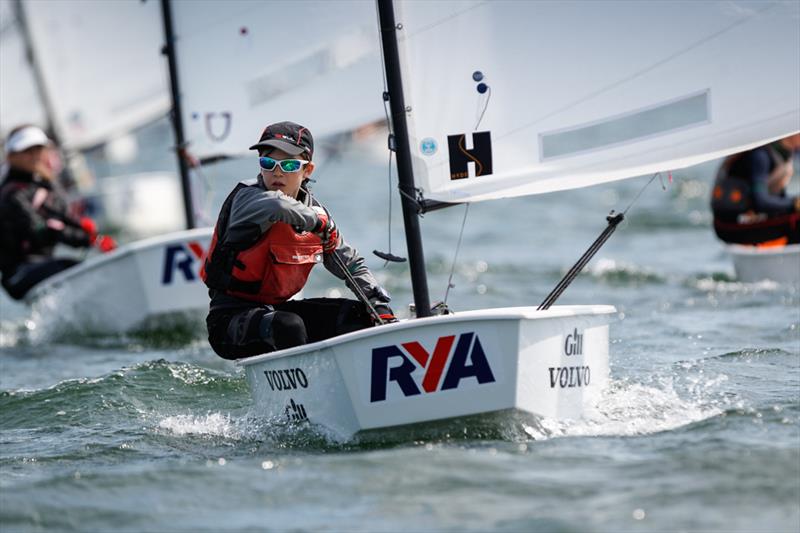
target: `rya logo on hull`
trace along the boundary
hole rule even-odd
[[[204,256],[205,252],[201,244],[195,241],[190,241],[184,243],[172,244],[165,247],[163,272],[162,277],[162,285],[169,285],[173,283],[176,271],[187,281],[192,282],[200,278],[197,272]]]
[[[459,335],[457,343],[455,335],[439,337],[431,355],[418,341],[404,343],[400,346],[392,345],[372,349],[371,383],[370,402],[378,402],[386,400],[389,383],[395,383],[405,397],[445,390],[456,389],[464,379],[475,379],[479,385],[496,381],[478,336],[473,331]],[[421,382],[412,375],[417,369],[425,369]]]

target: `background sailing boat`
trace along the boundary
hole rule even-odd
[[[21,123],[34,123],[48,128],[60,145],[77,194],[90,198],[89,207],[104,227],[120,232],[125,239],[144,237],[185,228],[180,205],[180,183],[175,177],[174,160],[165,144],[156,149],[143,144],[138,131],[164,119],[170,107],[168,84],[160,49],[163,38],[158,3],[130,1],[107,3],[78,0],[48,1],[3,0],[3,69],[10,74],[3,77],[1,133]]]
[[[211,229],[162,234],[185,227],[179,182],[174,170],[174,142],[162,143],[157,150],[170,158],[163,172],[128,172],[121,176],[102,175],[107,168],[158,168],[163,158],[154,167],[147,150],[139,150],[134,132],[164,118],[171,105],[167,88],[168,80],[161,50],[164,40],[161,12],[157,3],[127,2],[101,3],[88,1],[34,2],[3,0],[4,36],[12,45],[3,49],[3,71],[20,72],[20,80],[32,79],[32,86],[13,87],[14,76],[4,75],[3,107],[18,108],[29,90],[40,97],[30,109],[20,109],[7,115],[15,120],[45,120],[63,148],[71,175],[77,179],[81,193],[92,197],[106,228],[114,225],[126,238],[155,234],[159,236],[125,245],[107,257],[91,257],[79,265],[42,282],[26,298],[33,308],[33,323],[47,330],[91,332],[105,334],[180,325],[187,319],[194,324],[207,307],[207,298],[195,272],[210,238]],[[13,127],[4,114],[0,129]],[[165,317],[178,317],[178,321],[164,322]]]

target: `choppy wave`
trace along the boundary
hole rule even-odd
[[[177,436],[191,435],[200,436],[212,436],[238,440],[248,434],[247,427],[242,424],[243,419],[235,419],[228,413],[213,412],[202,415],[181,414],[166,417],[158,422],[158,428]]]
[[[27,427],[33,420],[39,427],[46,427],[50,424],[91,424],[102,420],[111,426],[130,417],[137,418],[172,411],[181,411],[187,408],[215,410],[223,408],[239,408],[247,404],[247,387],[244,378],[190,364],[156,360],[121,369],[100,377],[67,380],[45,389],[9,391],[0,391],[0,409],[3,413],[2,428]]]
[[[651,232],[654,230],[666,230],[673,231],[685,229],[704,228],[711,228],[713,218],[709,210],[704,208],[688,209],[683,212],[678,211],[666,213],[662,212],[642,210],[633,212],[629,217],[630,223],[624,227],[625,231],[633,234]]]
[[[571,437],[632,437],[676,430],[724,415],[728,409],[737,409],[718,399],[713,393],[727,380],[726,376],[718,376],[696,384],[693,390],[681,390],[672,377],[664,377],[653,383],[645,384],[624,380],[613,381],[597,406],[580,419],[565,420],[537,417],[514,411],[472,416],[440,422],[434,422],[367,432],[357,435],[349,445],[368,448],[401,445],[410,443],[430,445],[459,442],[476,444],[487,441],[505,441],[525,446],[537,441]]]
[[[125,368],[95,379],[68,380],[45,390],[0,392],[0,409],[4,414],[2,425],[4,429],[27,427],[32,419],[40,427],[103,423],[109,426],[127,426],[133,421],[143,422],[156,433],[179,438],[219,438],[234,441],[253,441],[277,447],[323,448],[378,447],[401,445],[419,441],[432,442],[498,440],[521,442],[571,436],[629,436],[667,431],[722,414],[724,407],[702,402],[698,396],[683,397],[667,379],[657,386],[626,381],[614,381],[597,408],[583,419],[562,421],[535,418],[511,412],[385,430],[357,436],[353,441],[343,442],[325,429],[311,425],[295,426],[281,422],[260,419],[250,412],[250,396],[244,379],[194,365],[160,360]],[[716,384],[707,382],[706,388]]]
[[[744,349],[717,355],[706,357],[705,360],[741,360],[747,362],[760,359],[767,359],[787,356],[791,356],[792,354],[780,348],[753,348],[751,349]],[[685,364],[697,364],[688,362]]]
[[[590,276],[601,281],[612,284],[625,285],[658,284],[667,282],[667,278],[651,269],[641,267],[631,263],[605,258],[599,258],[591,267],[588,272]]]
[[[171,415],[156,419],[154,431],[178,439],[188,438],[195,439],[221,439],[232,445],[248,444],[265,449],[286,449],[322,452],[336,450],[350,450],[359,448],[359,441],[355,440],[351,441],[343,440],[340,436],[324,427],[307,423],[298,425],[288,423],[283,419],[267,419],[257,416],[250,406],[232,411],[210,411],[203,414],[190,413]]]
[[[725,273],[714,273],[687,279],[687,285],[703,292],[714,293],[739,293],[746,294],[764,292],[774,292],[778,291],[791,290],[774,281],[766,280],[755,282],[744,282],[738,281],[733,277]]]
[[[496,440],[521,443],[567,437],[595,437],[648,435],[687,427],[725,414],[728,409],[737,409],[743,406],[731,406],[719,392],[728,379],[726,375],[720,374],[712,377],[693,378],[691,383],[678,383],[679,378],[669,375],[654,379],[649,383],[638,383],[626,379],[613,381],[603,395],[601,401],[581,419],[565,420],[538,417],[514,411],[510,411],[366,432],[358,435],[347,445],[361,447],[390,446],[417,443],[470,442]]]
[[[22,345],[38,345],[50,343],[63,343],[81,346],[107,348],[129,348],[134,345],[152,348],[171,348],[185,346],[207,337],[207,331],[203,320],[196,315],[171,315],[151,321],[127,333],[110,332],[76,320],[68,320],[61,317],[46,317],[35,311],[27,317],[0,321],[0,348],[9,348]]]
[[[749,413],[758,408],[739,398],[729,398],[722,393],[729,376],[721,372],[696,370],[707,362],[792,356],[783,350],[753,349],[732,352],[693,361],[678,362],[663,374],[639,382],[628,378],[613,380],[598,404],[581,419],[561,420],[534,417],[513,411],[363,433],[346,442],[323,428],[309,424],[293,425],[281,420],[265,420],[254,413],[245,377],[192,364],[157,360],[123,368],[100,377],[67,380],[45,389],[0,392],[1,427],[5,430],[39,428],[57,431],[61,428],[101,425],[112,428],[136,428],[146,434],[168,438],[176,446],[182,439],[223,441],[231,445],[246,443],[266,449],[344,450],[380,448],[415,444],[497,440],[523,444],[556,438],[579,437],[639,436],[688,428],[717,417]],[[793,420],[798,416],[781,413],[781,417]]]

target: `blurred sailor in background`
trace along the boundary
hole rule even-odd
[[[800,132],[772,143],[727,157],[720,167],[712,193],[711,204],[714,216],[714,228],[719,238],[726,242],[745,244],[778,245],[800,243],[800,197],[787,195],[786,190],[793,174],[793,158],[800,150]]]
[[[0,179],[0,270],[2,285],[11,297],[21,300],[30,289],[43,280],[78,263],[78,259],[54,257],[54,247],[59,243],[81,248],[95,246],[105,253],[117,247],[112,238],[98,234],[95,222],[88,217],[78,218],[71,215],[66,197],[56,180],[59,159],[54,144],[39,127],[28,125],[13,128],[5,144],[7,167]]]

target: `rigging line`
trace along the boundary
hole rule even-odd
[[[204,208],[200,209],[195,208],[195,216],[201,218],[206,225],[208,225],[212,222],[209,218],[208,214],[211,210],[213,201],[213,197],[212,193],[213,189],[213,185],[205,172],[201,170],[201,166],[197,165],[196,167],[189,169],[199,175],[204,185],[202,204]]]
[[[395,147],[393,125],[388,107],[388,83],[386,75],[386,69],[381,30],[380,16],[376,1],[376,8],[375,12],[376,16],[378,34],[377,36],[380,49],[381,67],[381,72],[383,83],[383,91],[382,95],[383,107],[386,119],[387,129],[389,133],[388,145],[389,153],[388,169],[389,201],[388,218],[387,222],[388,230],[388,240],[389,254],[392,254],[392,234],[391,230],[392,216],[392,160]],[[384,264],[384,268],[388,266],[389,261],[387,259]],[[398,189],[403,192],[398,185]]]
[[[641,187],[637,194],[621,214],[626,215],[628,211],[639,198],[646,188],[653,182],[655,178],[661,175],[661,172],[656,172],[647,182],[643,187]]]
[[[478,119],[474,128],[477,131],[478,128],[480,123],[481,122],[488,107],[489,100],[491,96],[491,87],[487,85],[487,94],[483,108]]]
[[[193,208],[195,217],[201,219],[206,226],[213,222],[209,220],[208,214],[211,210],[213,200],[212,193],[213,187],[211,181],[203,170],[201,160],[191,154],[188,150],[188,142],[181,148],[175,148],[180,157],[184,159],[187,165],[190,175],[193,173],[200,178],[200,180],[204,186],[202,193],[193,188],[191,192],[193,200]],[[196,206],[194,200],[201,200]],[[203,198],[196,198],[199,194]]]
[[[449,21],[460,17],[466,13],[489,4],[489,0],[485,0],[476,3],[452,14],[449,16],[432,22],[425,26],[421,27],[412,33],[408,36],[415,36],[435,28]]]
[[[391,229],[392,217],[392,163],[393,153],[390,149],[389,153],[388,170],[388,217],[387,221],[388,237],[388,253],[392,254],[392,233]],[[388,266],[389,262],[387,259],[384,264],[384,268]]]
[[[445,294],[443,302],[446,305],[449,294],[450,289],[455,287],[452,283],[452,281],[457,261],[457,259],[461,244],[468,213],[470,205],[470,203],[466,203],[465,213],[463,218],[458,240],[449,277]]]

